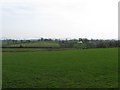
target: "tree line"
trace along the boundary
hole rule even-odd
[[[48,38],[50,39],[43,38],[39,38],[41,39],[27,40],[18,40],[10,39],[2,40],[2,47],[10,47],[10,45],[16,46],[15,45],[15,44],[19,44],[19,47],[23,47],[22,44],[23,43],[27,43],[42,42],[54,42],[58,43],[60,48],[80,48],[84,49],[89,48],[109,48],[120,47],[120,40],[113,40],[115,39],[110,40],[96,39],[89,39],[85,38],[73,39],[68,40],[68,39],[63,40],[59,39],[52,39]]]

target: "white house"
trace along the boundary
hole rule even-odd
[[[80,41],[77,43],[81,44],[84,42]]]

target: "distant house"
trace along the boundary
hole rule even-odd
[[[82,44],[84,42],[80,41],[76,43]]]

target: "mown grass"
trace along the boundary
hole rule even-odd
[[[74,49],[70,50],[46,51],[48,50],[42,51],[30,52],[3,52],[3,88],[113,88],[118,87],[118,53],[116,48],[110,48],[108,49],[87,49],[83,50],[79,49],[78,50]]]

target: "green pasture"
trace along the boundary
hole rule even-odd
[[[89,49],[76,49],[56,50],[52,50],[32,49],[27,49],[19,48],[19,50],[17,49],[9,49],[8,51],[3,49],[2,62],[3,67],[2,65],[3,71],[2,69],[3,74],[2,79],[3,84],[3,88],[114,88],[118,87],[118,50],[117,48],[113,48]]]
[[[19,43],[21,42],[17,43],[12,43],[6,44],[8,43],[3,42],[3,46],[16,47],[22,46],[27,47],[60,47],[59,43],[54,41],[35,41],[31,42],[27,42]]]

